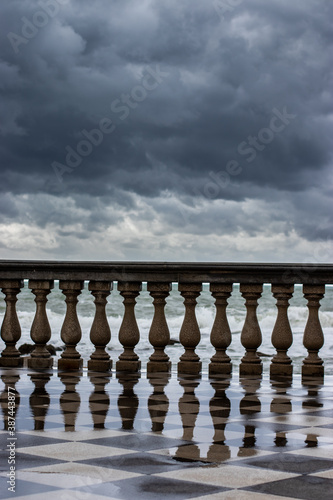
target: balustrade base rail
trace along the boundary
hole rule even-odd
[[[81,328],[77,313],[77,302],[86,281],[90,282],[88,288],[94,298],[95,314],[90,333],[90,340],[95,349],[88,362],[88,370],[106,372],[112,370],[112,362],[106,348],[112,337],[105,308],[114,283],[123,298],[124,313],[118,337],[123,350],[115,364],[116,371],[137,373],[141,368],[141,362],[135,350],[140,340],[140,334],[135,315],[136,300],[145,281],[153,303],[154,312],[149,333],[149,341],[153,350],[147,365],[148,373],[169,372],[172,364],[165,350],[171,339],[164,309],[173,283],[177,283],[179,291],[184,300],[184,317],[178,338],[184,349],[178,363],[178,373],[199,375],[202,369],[202,363],[196,351],[201,335],[196,316],[196,304],[204,283],[209,283],[210,291],[215,301],[216,313],[210,336],[211,345],[214,349],[209,366],[209,375],[230,374],[232,370],[231,360],[226,351],[233,340],[227,316],[228,301],[235,283],[240,283],[240,291],[245,301],[246,315],[241,335],[241,342],[245,352],[239,367],[240,375],[260,375],[262,371],[262,362],[257,352],[263,340],[256,312],[263,289],[263,284],[271,284],[272,293],[276,301],[277,315],[271,338],[272,344],[276,351],[270,366],[270,376],[292,376],[293,367],[288,351],[294,340],[288,317],[289,301],[293,295],[295,283],[303,285],[303,294],[307,301],[308,317],[304,331],[303,344],[309,355],[303,360],[302,371],[303,376],[324,376],[324,367],[319,352],[325,341],[318,314],[320,302],[325,293],[325,285],[333,285],[333,264],[269,264],[116,262],[0,261],[0,287],[5,297],[6,307],[1,329],[1,337],[5,344],[0,356],[0,367],[22,367],[23,359],[16,345],[21,337],[21,329],[16,310],[16,304],[25,279],[35,298],[36,308],[30,334],[35,347],[28,360],[28,367],[37,370],[47,370],[53,366],[53,360],[46,346],[52,335],[46,308],[47,298],[54,286],[54,281],[59,279],[59,288],[65,296],[66,312],[61,330],[61,338],[65,346],[58,363],[58,370],[80,370],[84,362],[77,348],[82,336]]]

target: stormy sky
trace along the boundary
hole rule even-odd
[[[329,0],[95,0],[0,0],[0,150],[1,173],[0,218],[0,259],[225,261],[329,262],[333,259],[332,230],[332,131],[332,44],[333,3]]]

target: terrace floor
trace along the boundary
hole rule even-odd
[[[21,498],[25,500],[108,499],[194,499],[198,500],[249,499],[277,499],[290,498],[331,500],[333,496],[333,377],[303,381],[298,375],[291,380],[270,381],[269,377],[239,379],[235,372],[231,378],[209,379],[206,373],[199,378],[156,375],[148,379],[146,374],[118,377],[114,373],[109,376],[87,373],[37,373],[32,371],[3,369],[0,373],[3,384],[1,402],[4,425],[1,434],[1,464],[0,468],[1,498]],[[15,387],[16,429],[11,436],[7,424],[8,388]],[[15,493],[9,490],[9,458],[15,458]]]

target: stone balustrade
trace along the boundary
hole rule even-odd
[[[77,310],[78,298],[86,282],[95,302],[95,314],[90,333],[93,352],[88,362],[88,371],[107,372],[111,370],[113,361],[105,350],[112,337],[105,308],[114,283],[123,298],[124,310],[122,323],[119,330],[118,338],[123,350],[115,364],[116,371],[137,373],[141,367],[141,361],[135,350],[140,341],[140,334],[135,315],[135,305],[142,289],[142,283],[146,283],[154,308],[149,335],[152,353],[147,364],[147,372],[170,372],[171,363],[165,349],[171,339],[164,309],[171,289],[176,285],[184,301],[184,319],[179,334],[179,339],[184,349],[178,364],[178,373],[199,375],[203,365],[196,351],[200,341],[200,331],[196,317],[196,304],[204,283],[209,283],[210,291],[215,302],[216,313],[211,332],[212,355],[209,367],[209,375],[230,374],[232,370],[232,361],[226,351],[233,341],[228,321],[228,301],[235,283],[240,283],[240,290],[245,302],[246,316],[241,335],[244,354],[240,364],[240,375],[261,375],[262,363],[258,350],[262,342],[262,335],[256,312],[264,284],[270,284],[272,293],[276,301],[277,315],[271,338],[272,344],[276,351],[270,366],[271,375],[291,376],[293,368],[288,351],[294,340],[288,317],[289,301],[293,295],[295,284],[301,284],[308,309],[308,318],[304,331],[303,344],[309,353],[302,363],[302,376],[322,376],[324,372],[323,361],[319,355],[324,339],[318,313],[321,300],[325,293],[325,285],[333,285],[333,265],[327,264],[160,263],[152,262],[96,262],[0,261],[0,288],[4,295],[6,306],[1,329],[1,337],[5,345],[0,356],[0,367],[19,367],[23,365],[23,360],[16,346],[21,337],[21,329],[16,310],[16,304],[25,279],[35,298],[36,306],[35,316],[31,328],[31,339],[36,346],[28,359],[28,367],[37,370],[46,370],[52,367],[53,361],[46,347],[52,336],[59,332],[51,332],[46,310],[47,298],[54,286],[54,280],[59,281],[59,288],[65,296],[66,312],[60,334],[65,348],[58,362],[58,370],[81,370],[83,361],[77,348],[82,336]]]

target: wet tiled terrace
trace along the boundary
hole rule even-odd
[[[239,379],[237,373],[229,378],[209,379],[207,373],[198,378],[156,374],[148,378],[147,374],[120,376],[114,373],[107,376],[99,373],[41,373],[23,370],[3,369],[0,374],[3,384],[1,401],[4,425],[1,434],[1,498],[44,499],[156,499],[277,499],[290,498],[331,500],[333,496],[333,376],[327,376],[323,379],[302,379],[296,375],[291,379],[270,380],[267,376]],[[15,388],[16,430],[11,437],[8,427],[8,388]],[[9,458],[15,454],[15,493],[9,490]]]

